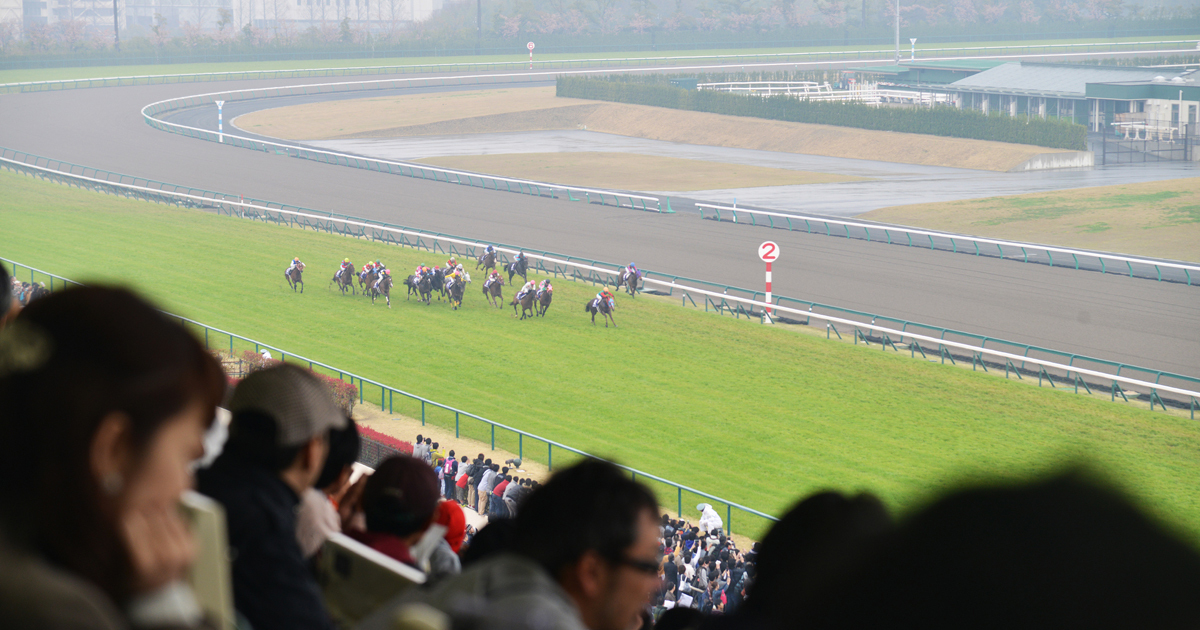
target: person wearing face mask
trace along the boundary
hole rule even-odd
[[[100,287],[66,289],[29,305],[0,335],[0,474],[10,482],[0,486],[0,623],[5,629],[56,628],[196,627],[206,621],[183,580],[196,549],[179,507],[181,494],[192,486],[191,462],[203,455],[203,438],[226,387],[219,365],[187,331],[128,290]]]

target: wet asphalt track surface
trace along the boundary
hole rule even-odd
[[[782,295],[1172,372],[1200,376],[1200,287],[838,238],[700,220],[695,213],[659,214],[472,188],[317,163],[226,146],[158,131],[142,122],[140,108],[157,100],[208,92],[298,83],[294,80],[144,86],[43,93],[0,95],[0,146],[121,173],[460,235],[618,263],[637,262],[642,268],[754,289],[763,281],[762,263],[754,255],[759,243],[768,238],[781,244],[781,257],[774,267],[774,291]],[[214,118],[214,111],[178,112],[167,119],[186,124]],[[246,109],[283,106],[286,99],[235,104]],[[227,105],[226,122],[240,113]]]

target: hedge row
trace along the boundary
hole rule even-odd
[[[359,398],[358,388],[350,383],[315,372],[312,373],[327,386],[336,405],[348,415],[352,415],[353,409]],[[245,368],[246,374],[262,369],[281,364],[282,361],[274,359],[267,359],[257,352],[247,350],[242,353],[241,360],[246,364]]]
[[[1029,119],[997,113],[987,114],[972,110],[943,107],[928,109],[908,107],[877,107],[866,104],[801,100],[785,96],[760,97],[705,90],[693,91],[659,83],[636,83],[625,77],[614,80],[560,76],[557,81],[557,96],[629,103],[703,112],[776,120],[1015,143],[1071,150],[1086,150],[1086,128],[1071,121],[1055,119]]]

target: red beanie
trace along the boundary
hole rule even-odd
[[[462,509],[456,501],[446,501],[439,503],[434,521],[448,528],[444,537],[454,552],[458,553],[465,538],[466,520]]]

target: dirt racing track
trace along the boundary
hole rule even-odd
[[[158,131],[144,123],[140,111],[148,103],[193,94],[298,83],[294,81],[225,82],[218,85],[174,84],[0,95],[0,146],[69,162],[156,180],[357,216],[467,237],[623,264],[634,261],[644,269],[755,289],[763,282],[763,268],[755,253],[759,243],[770,238],[780,244],[781,256],[774,266],[774,293],[781,295],[1191,376],[1200,376],[1200,287],[1063,268],[703,220],[693,212],[663,214],[474,188],[325,164],[247,150]],[[183,124],[216,126],[212,107],[170,114],[164,119]],[[285,98],[238,103],[237,113],[281,106]],[[226,107],[226,132],[241,133],[227,125],[233,113]],[[545,84],[545,79],[506,86]],[[356,98],[364,94],[349,93],[337,98]]]

